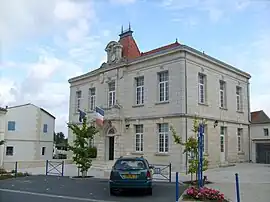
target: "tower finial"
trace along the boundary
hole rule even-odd
[[[178,39],[176,37],[176,42],[174,43],[178,43]]]
[[[131,31],[131,25],[129,21],[129,31]]]
[[[121,34],[123,34],[123,26],[122,24],[121,30]]]

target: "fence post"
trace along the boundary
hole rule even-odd
[[[62,171],[61,175],[64,176],[64,161],[62,161]]]
[[[171,182],[172,174],[171,176],[172,170],[172,166],[170,162],[169,167],[169,182]]]
[[[48,160],[46,160],[46,169],[45,167],[46,171],[46,175],[48,175]]]
[[[238,173],[235,173],[236,186],[236,190],[237,202],[240,202],[240,195],[239,184],[239,180]]]
[[[179,198],[179,178],[178,180],[179,175],[178,177],[179,173],[177,171],[176,174],[176,200],[174,201],[178,202]]]
[[[18,162],[16,160],[15,165],[15,177],[17,177],[18,169]]]

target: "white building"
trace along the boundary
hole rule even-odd
[[[183,150],[180,146],[175,144],[168,127],[172,124],[184,142],[189,136],[194,135],[192,131],[193,118],[196,117],[207,120],[207,125],[205,129],[205,154],[208,158],[211,166],[215,166],[232,162],[249,161],[249,119],[250,115],[249,96],[249,83],[250,75],[225,63],[185,45],[176,42],[144,53],[140,52],[138,47],[132,35],[132,31],[128,29],[120,34],[119,42],[113,41],[108,44],[105,50],[107,54],[107,62],[102,64],[100,68],[69,80],[70,86],[70,99],[69,122],[78,122],[78,108],[85,110],[90,118],[94,117],[93,111],[96,105],[105,109],[105,125],[95,139],[95,144],[98,149],[98,155],[97,162],[104,162],[108,164],[116,158],[126,154],[146,156],[151,163],[159,163],[166,164],[171,162],[174,170],[185,170],[187,166],[186,155],[182,154]],[[69,131],[69,143],[72,144],[74,137],[71,131]],[[218,127],[214,127],[214,122],[218,123]]]
[[[4,137],[5,133],[6,119],[6,114],[7,110],[3,108],[0,107],[0,141],[4,141],[5,135]],[[4,151],[5,145],[3,144],[4,145],[0,145],[0,168],[3,163],[4,155]]]
[[[6,114],[2,115],[4,121],[2,123],[2,129],[1,138],[5,140],[4,148],[1,152],[1,156],[3,156],[3,162],[4,164],[9,162],[22,161],[49,160],[53,158],[53,137],[55,126],[55,117],[43,109],[29,103],[30,104],[21,105],[12,107],[8,107]],[[1,133],[1,126],[0,131]]]
[[[257,163],[263,163],[270,164],[270,138],[269,134],[270,130],[270,118],[265,114],[263,110],[259,110],[261,111],[256,111],[251,113],[251,123],[250,127],[251,135],[251,150],[252,162]]]

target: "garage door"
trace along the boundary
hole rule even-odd
[[[270,164],[270,143],[257,143],[256,146],[256,162],[259,163]]]

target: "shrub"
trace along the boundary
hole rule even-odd
[[[7,172],[5,169],[1,168],[0,169],[0,174],[6,174]]]
[[[221,193],[217,190],[205,187],[204,187],[200,189],[196,187],[193,186],[188,188],[185,195],[184,194],[184,199],[190,199],[202,201],[213,201],[222,202],[226,202],[229,201],[225,199],[224,194]]]
[[[91,147],[89,150],[90,154],[90,158],[96,158],[97,156],[97,148],[95,147]]]

